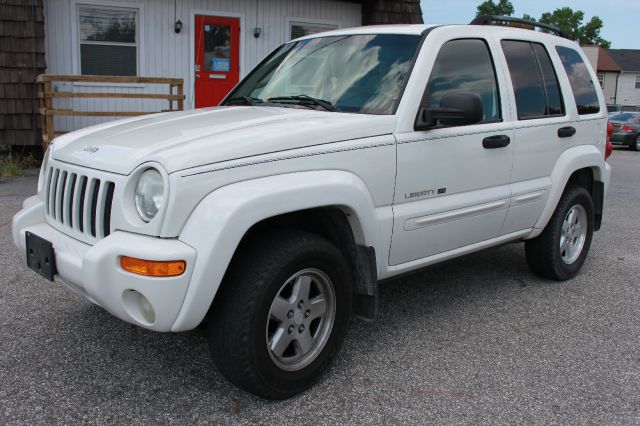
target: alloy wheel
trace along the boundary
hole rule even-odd
[[[587,234],[587,214],[585,209],[581,204],[577,204],[570,208],[566,215],[562,224],[560,240],[560,251],[563,262],[567,264],[571,264],[579,258],[585,243]]]
[[[266,341],[271,359],[279,368],[289,371],[297,371],[307,366],[317,358],[329,339],[334,323],[336,310],[335,293],[333,284],[328,276],[318,269],[304,269],[291,276],[281,287],[272,303],[269,311],[266,332]]]

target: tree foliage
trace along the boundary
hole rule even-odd
[[[580,10],[574,10],[569,7],[562,7],[551,12],[543,13],[539,20],[529,14],[524,14],[522,19],[533,21],[538,21],[545,24],[554,26],[568,33],[572,39],[583,45],[588,44],[594,44],[607,48],[611,47],[611,43],[600,36],[600,32],[603,26],[603,21],[597,16],[592,17],[588,22],[584,23],[584,12]],[[477,6],[477,15],[493,15],[512,16],[514,13],[514,7],[510,0],[500,0],[496,3],[492,0],[486,0]]]
[[[600,31],[603,25],[602,20],[597,16],[592,17],[586,24],[583,24],[584,18],[584,12],[577,10],[575,11],[567,6],[556,10],[551,13],[548,12],[543,14],[540,19],[540,22],[560,28],[569,34],[571,38],[577,41],[581,44],[595,44],[606,48],[610,47],[610,42],[600,37]]]
[[[492,0],[486,0],[477,7],[477,16],[490,15],[494,15],[511,16],[514,12],[514,8],[512,4],[509,0],[499,0],[497,4]]]

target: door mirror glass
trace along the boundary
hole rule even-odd
[[[420,109],[415,126],[415,130],[426,130],[439,125],[446,126],[461,126],[475,124],[482,122],[484,116],[483,103],[481,98],[478,94],[469,92],[458,92],[446,94],[442,99],[439,107],[422,106]]]

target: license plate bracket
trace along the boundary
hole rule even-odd
[[[31,269],[50,281],[54,281],[54,276],[56,272],[55,257],[52,243],[42,238],[37,235],[27,231],[25,234],[26,244],[27,266]]]

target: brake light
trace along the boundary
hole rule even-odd
[[[614,132],[614,128],[611,122],[607,122],[607,130],[606,143],[604,156],[606,161],[609,158],[613,151],[613,145],[611,144],[610,137]]]
[[[625,132],[633,132],[633,128],[627,125],[626,125],[624,126],[623,126],[621,130]]]

